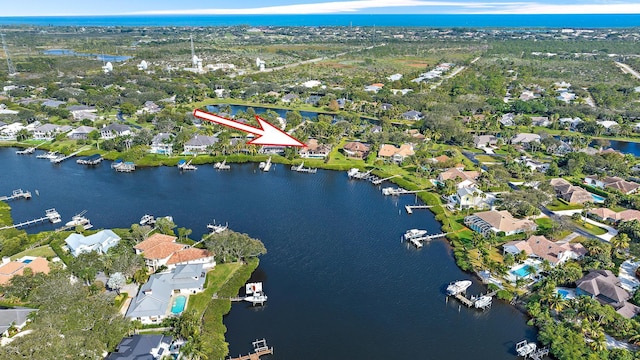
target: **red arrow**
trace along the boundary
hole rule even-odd
[[[196,117],[208,121],[257,135],[258,137],[247,143],[249,144],[260,145],[306,147],[306,145],[288,134],[284,132],[258,116],[255,117],[261,128],[256,128],[225,118],[206,112],[197,109],[192,113]]]

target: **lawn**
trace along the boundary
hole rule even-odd
[[[207,273],[205,284],[205,290],[198,294],[190,296],[188,303],[188,310],[195,310],[198,314],[198,318],[203,314],[212,297],[234,274],[242,265],[241,263],[228,263],[224,264],[219,264],[212,270]]]
[[[484,163],[487,162],[493,163],[494,162],[502,162],[502,160],[492,157],[488,155],[476,155],[475,158],[479,161]]]
[[[604,229],[594,225],[588,223],[584,223],[584,224],[579,220],[577,221],[572,219],[571,221],[578,227],[594,235],[602,235],[607,233],[607,230]]]
[[[567,203],[564,201],[556,198],[550,204],[546,206],[548,210],[555,211],[569,210],[582,209],[583,207],[584,206],[577,204],[571,204]]]
[[[55,257],[56,255],[52,248],[48,245],[45,245],[31,249],[28,249],[12,256],[11,255],[11,260],[15,260],[20,258],[24,256],[30,256],[47,258],[49,259]]]

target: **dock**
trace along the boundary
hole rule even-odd
[[[177,166],[180,170],[184,170],[186,171],[193,170],[197,170],[197,168],[195,165],[191,165],[192,160],[191,158],[188,162],[183,159],[182,159],[178,162]]]
[[[386,178],[380,179],[375,180],[371,181],[374,185],[378,185],[385,181],[396,177],[400,177],[402,175],[397,174]]]
[[[418,248],[420,248],[425,244],[422,244],[426,241],[428,241],[440,238],[444,238],[449,233],[438,233],[440,234],[424,235],[426,236],[408,238],[407,241],[411,243]]]
[[[90,156],[89,156],[76,160],[77,164],[93,166],[97,165],[102,162],[103,158],[100,154],[95,154]]]
[[[317,172],[317,168],[305,168],[304,166],[304,162],[303,162],[299,165],[295,165],[291,166],[291,170],[294,171],[298,172],[314,174]]]
[[[388,196],[397,196],[407,194],[416,194],[416,193],[428,191],[429,190],[416,190],[410,191],[402,188],[398,188],[386,187],[388,188],[383,188],[382,191],[383,195]]]
[[[408,214],[412,214],[413,212],[413,210],[420,209],[428,209],[433,207],[434,206],[426,205],[406,205],[405,208]]]
[[[30,191],[24,191],[21,189],[16,189],[18,190],[13,190],[12,195],[8,196],[4,196],[0,197],[0,201],[10,201],[16,199],[24,198],[25,199],[29,199],[33,196],[32,195]]]
[[[44,222],[49,221],[52,223],[57,223],[61,221],[61,218],[58,212],[54,209],[49,209],[45,211],[45,216],[43,217],[27,221],[9,226],[1,227],[0,230],[10,229],[13,228],[17,229]]]
[[[230,170],[230,165],[227,165],[226,162],[226,157],[224,161],[220,163],[221,162],[216,162],[214,165],[214,169],[221,170]]]
[[[51,162],[55,164],[58,164],[69,158],[70,158],[76,155],[82,151],[84,150],[82,149],[79,150],[74,152],[68,155],[62,155],[55,158],[50,159]]]
[[[270,156],[266,162],[260,162],[259,167],[262,171],[266,172],[270,171],[270,169],[272,165],[271,161],[271,157]]]
[[[16,154],[21,155],[29,155],[34,153],[35,151],[35,147],[30,147],[25,149],[16,151]]]
[[[131,172],[135,171],[135,164],[132,162],[123,162],[122,160],[118,160],[110,166],[118,172]]]
[[[464,292],[457,293],[453,296],[464,305],[470,308],[474,307],[481,310],[485,310],[491,307],[492,302],[491,299],[497,294],[497,290],[489,293],[485,295],[477,296],[471,296],[469,299]]]
[[[228,360],[259,360],[261,356],[268,355],[273,355],[273,347],[268,347],[265,338],[261,340],[255,340],[252,344],[254,348],[254,352],[247,355],[241,356],[234,358],[229,357]]]

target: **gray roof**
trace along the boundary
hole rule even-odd
[[[42,102],[43,107],[44,106],[51,107],[58,107],[61,105],[66,103],[65,101],[49,100]]]
[[[154,136],[152,140],[152,144],[162,144],[163,142],[163,140],[169,139],[172,135],[173,134],[165,133],[158,133],[158,134]]]
[[[594,270],[575,282],[579,289],[589,294],[593,295],[596,299],[602,303],[609,304],[617,308],[623,306],[625,301],[630,297],[630,294],[625,290],[619,286],[620,281],[610,270]]]
[[[75,257],[80,247],[87,247],[91,249],[90,251],[94,250],[100,252],[105,253],[113,246],[119,242],[120,237],[111,230],[106,229],[92,235],[86,236],[86,237],[80,234],[75,233],[70,235],[65,240],[65,242]]]
[[[203,264],[189,264],[187,265],[179,265],[171,272],[150,275],[149,280],[140,289],[136,297],[132,300],[126,316],[131,318],[157,316],[165,316],[169,303],[174,290],[199,288],[203,289],[205,278],[203,270]]]
[[[185,144],[187,146],[209,146],[213,145],[218,142],[218,138],[214,136],[196,135]]]
[[[96,109],[96,108],[92,106],[80,105],[73,105],[71,106],[67,106],[67,110],[72,111],[95,111]]]
[[[86,126],[80,126],[74,130],[74,133],[79,134],[87,134],[95,130],[98,130],[94,127]]]
[[[127,125],[119,124],[110,124],[102,129],[102,131],[109,131],[122,132],[124,131],[131,130],[131,127]]]
[[[47,132],[52,132],[56,131],[59,127],[59,125],[58,125],[47,123],[48,124],[44,124],[35,128],[34,131]]]
[[[117,351],[109,354],[105,360],[156,360],[151,354],[152,350],[159,348],[162,343],[165,343],[168,347],[172,341],[172,336],[160,335],[132,335],[134,336],[124,338],[117,346]]]
[[[0,334],[5,332],[12,324],[21,325],[25,323],[29,314],[34,311],[38,311],[36,309],[22,308],[15,308],[11,309],[0,309]]]

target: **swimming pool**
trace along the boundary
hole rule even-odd
[[[570,293],[569,291],[563,289],[559,289],[558,288],[557,293],[560,294],[563,299],[567,299],[567,298]]]
[[[186,302],[186,297],[181,295],[175,298],[172,306],[171,311],[174,314],[179,314],[184,311],[185,306]]]
[[[605,200],[605,198],[601,196],[591,193],[590,193],[594,201],[594,202],[599,203],[603,203]]]
[[[32,259],[26,259],[22,261],[22,263],[27,264],[31,263],[32,261]]]
[[[526,277],[532,273],[534,269],[529,265],[526,265],[514,270],[511,271],[512,274],[517,276],[518,277]]]

